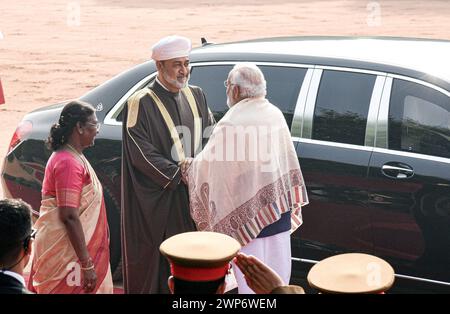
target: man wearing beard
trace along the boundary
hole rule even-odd
[[[187,167],[186,158],[194,157],[202,148],[204,129],[215,122],[208,108],[203,91],[198,87],[188,85],[190,69],[189,58],[191,43],[189,39],[179,36],[170,36],[162,39],[152,47],[152,58],[156,63],[158,73],[156,79],[149,85],[131,96],[124,108],[123,125],[122,192],[122,243],[123,273],[125,293],[169,293],[167,279],[170,275],[169,265],[165,257],[160,255],[159,246],[166,239],[176,234],[195,230],[195,225],[190,216],[187,186],[182,178],[182,173]]]

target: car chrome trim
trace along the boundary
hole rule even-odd
[[[377,121],[375,137],[375,147],[386,148],[388,147],[388,124],[389,104],[390,98],[393,79],[388,76],[385,81],[378,113],[378,117]]]
[[[302,138],[312,138],[312,133],[313,121],[315,106],[317,97],[322,74],[324,70],[320,69],[314,69],[310,85],[308,92],[308,96],[306,102],[306,106],[304,112],[302,131]]]
[[[309,64],[293,63],[288,62],[284,63],[280,62],[264,62],[254,61],[256,62],[250,61],[207,61],[203,62],[193,62],[189,64],[193,67],[197,66],[214,65],[234,65],[241,62],[251,62],[257,65],[268,66],[290,67],[305,68],[314,68],[314,65]]]
[[[337,147],[356,150],[367,151],[371,152],[374,148],[373,147],[350,144],[347,144],[334,142],[318,140],[309,139],[296,137],[292,137],[292,140],[295,142],[305,143],[310,144],[323,145]]]
[[[295,108],[294,115],[291,127],[291,132],[292,136],[302,137],[303,121],[304,113],[305,111],[307,98],[314,71],[314,69],[308,69],[306,73],[300,90]]]
[[[399,167],[387,165],[383,165],[382,168],[382,170],[387,170],[402,171],[410,173],[413,173],[414,171],[414,170],[407,168],[403,167]]]
[[[291,260],[294,261],[303,263],[316,264],[318,263],[318,261],[307,259],[292,257],[291,256]]]
[[[429,279],[418,277],[411,276],[399,274],[395,274],[395,277],[405,279],[416,281],[419,281],[433,284],[437,284],[441,285],[450,286],[450,282],[439,281],[437,280]]]
[[[365,146],[374,146],[375,142],[375,139],[377,124],[378,113],[382,96],[383,90],[384,85],[386,80],[386,76],[377,76],[374,85],[369,107],[366,126],[365,139]]]
[[[425,81],[401,75],[393,74],[388,74],[388,77],[392,77],[392,78],[404,80],[419,84],[433,89],[440,92],[449,97],[450,97],[450,91],[448,91],[440,87],[434,85]]]
[[[373,151],[377,153],[387,154],[394,155],[398,155],[400,156],[426,160],[438,162],[442,163],[446,163],[450,164],[450,158],[440,157],[422,154],[395,150],[388,149],[382,148],[374,148]]]
[[[122,122],[116,120],[117,115],[121,112],[121,110],[125,103],[125,101],[141,87],[145,84],[155,76],[157,72],[154,72],[144,78],[132,87],[128,92],[123,95],[107,114],[104,119],[104,124],[107,125],[116,125],[121,126]]]
[[[380,76],[386,76],[387,73],[379,71],[368,70],[364,69],[356,68],[343,67],[333,66],[323,66],[320,65],[316,66],[316,69],[328,70],[337,71],[351,72],[360,73],[370,74]]]
[[[450,286],[450,282],[441,281],[430,279],[412,276],[405,275],[401,274],[394,274],[396,278],[406,279],[408,280],[425,282],[427,283],[441,285]],[[291,256],[291,260],[296,262],[303,263],[311,264],[315,264],[319,263],[319,261],[307,259],[292,257]]]

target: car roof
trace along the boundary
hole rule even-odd
[[[199,49],[193,50],[193,56],[197,53],[208,54],[244,53],[291,56],[305,56],[366,62],[404,68],[428,74],[444,80],[450,83],[450,41],[412,38],[376,37],[282,37],[278,38],[268,38],[230,43],[206,45]]]

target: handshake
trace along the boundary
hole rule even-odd
[[[180,167],[182,178],[182,180],[187,186],[188,182],[188,171],[192,163],[193,159],[194,158],[189,157],[179,162],[178,165]]]

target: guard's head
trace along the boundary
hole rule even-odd
[[[173,236],[164,241],[160,247],[160,252],[169,259],[172,274],[169,278],[168,284],[172,293],[181,293],[188,294],[192,293],[201,294],[206,294],[223,293],[225,290],[225,277],[229,271],[231,261],[241,248],[239,242],[228,236],[220,233],[199,231],[183,233]]]
[[[0,201],[0,269],[11,270],[21,262],[26,267],[31,251],[32,232],[31,211],[31,206],[21,200],[15,199],[5,199]]]
[[[177,92],[182,88],[186,87],[188,82],[190,72],[189,55],[192,47],[191,42],[188,38],[180,36],[174,35],[172,36],[168,36],[163,38],[152,47],[152,58],[156,63],[158,71],[158,78],[171,92]]]

